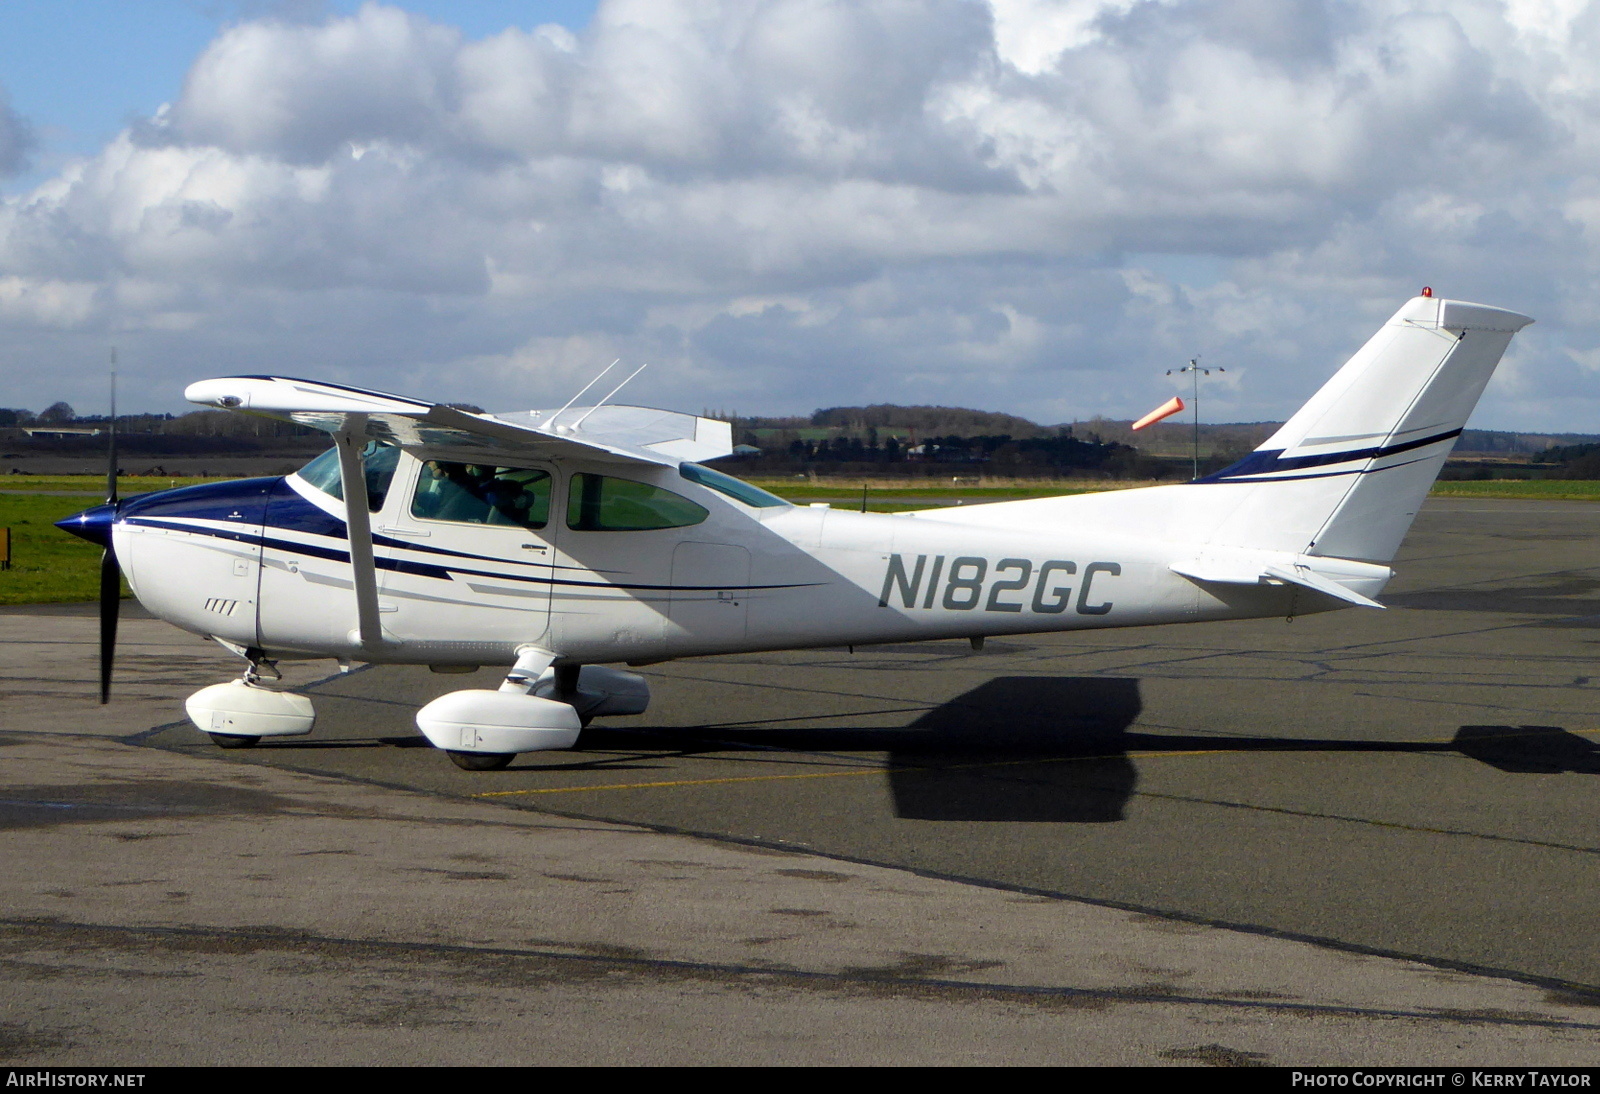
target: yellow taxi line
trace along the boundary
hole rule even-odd
[[[506,796],[565,793],[588,791],[621,790],[722,784],[744,782],[828,778],[866,775],[893,769],[884,766],[836,771],[790,774],[661,781],[614,784],[569,786],[480,793],[469,796],[475,798],[490,798]]]
[[[956,770],[1005,766],[1036,765],[1115,759],[1141,759],[1248,753],[1254,749],[1222,748],[1224,749],[1153,750],[1086,756],[1030,758],[943,765],[882,765],[835,771],[626,783],[566,786],[477,793],[468,796],[474,798],[491,798],[515,796],[714,785],[753,782],[852,777],[888,772],[907,771],[939,772]],[[1506,733],[1477,738],[1483,740],[1522,735],[1517,733]],[[1417,743],[1448,743],[1455,738],[1438,738]],[[1576,734],[1594,734],[1600,729],[1564,731]]]
[[[1125,757],[1134,758],[1199,755],[1236,751],[1223,749],[1219,750],[1165,751],[1142,753],[1120,753],[1097,756],[1052,757],[942,765],[884,765],[836,771],[750,776],[735,776],[718,778],[554,787],[480,793],[469,796],[476,798],[597,791],[660,788],[767,781],[852,777],[885,772],[908,771],[936,772],[963,769],[1018,765],[1075,762]]]

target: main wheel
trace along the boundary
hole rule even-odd
[[[499,770],[508,766],[515,757],[516,753],[489,753],[458,751],[448,751],[449,758],[460,768],[469,771],[482,771]]]
[[[209,733],[210,738],[217,746],[224,749],[238,749],[251,748],[257,745],[261,740],[260,736],[256,736]]]

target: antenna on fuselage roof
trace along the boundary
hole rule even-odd
[[[620,362],[619,357],[597,375],[577,393],[544,424],[546,428],[551,427],[559,416],[574,405],[578,399]]]
[[[637,375],[648,367],[648,363],[642,365],[626,378],[601,400],[582,415],[570,428],[575,430],[596,410],[601,408]]]

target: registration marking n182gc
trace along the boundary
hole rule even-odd
[[[1073,605],[1078,614],[1107,615],[1114,606],[1109,598],[1091,604],[1092,587],[1097,577],[1121,575],[1121,563],[1104,561],[1089,562],[1080,569],[1075,561],[1055,559],[1037,563],[1025,558],[1005,558],[994,561],[976,555],[955,557],[918,555],[909,567],[901,554],[886,555],[887,564],[878,606],[918,609],[973,610],[1012,613],[1061,614]]]

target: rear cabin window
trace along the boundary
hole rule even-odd
[[[365,445],[360,454],[366,485],[369,510],[377,513],[382,507],[393,478],[401,450],[398,445],[372,440]],[[337,499],[343,500],[343,487],[337,447],[328,450],[300,469],[298,476],[313,487]]]
[[[707,509],[673,492],[636,481],[579,472],[571,477],[566,520],[570,529],[588,531],[639,531],[691,526],[703,522],[709,514]]]
[[[551,499],[552,478],[548,472],[536,469],[501,467],[430,460],[424,462],[412,500],[411,514],[418,519],[449,522],[541,529],[548,524]]]

